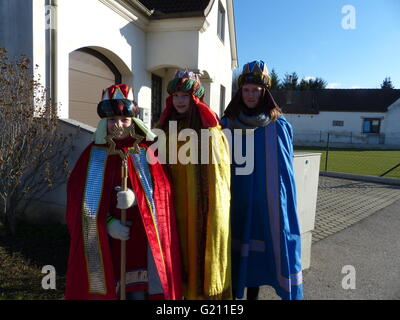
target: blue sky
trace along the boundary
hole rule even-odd
[[[400,0],[234,0],[237,43],[240,71],[246,62],[258,59],[265,60],[270,71],[273,67],[281,79],[285,73],[296,71],[300,78],[309,77],[322,77],[333,88],[379,88],[385,77],[390,77],[395,88],[400,89]],[[342,13],[343,6],[351,5],[353,10]],[[350,25],[356,29],[343,29],[343,21]],[[353,11],[355,15],[355,20],[349,20]]]

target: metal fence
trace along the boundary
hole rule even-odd
[[[320,143],[338,144],[340,146],[341,144],[358,145],[361,147],[366,145],[373,146],[397,146],[400,150],[400,132],[394,132],[389,134],[377,133],[344,132],[328,131],[308,131],[295,132],[294,139],[295,144]]]
[[[302,152],[317,152],[321,153],[321,161],[320,170],[358,174],[385,177],[400,178],[400,144],[386,144],[387,137],[383,134],[365,135],[350,133],[344,133],[315,131],[306,133],[294,134],[295,151]],[[400,139],[400,132],[396,138]],[[392,139],[391,142],[396,142],[396,139]]]

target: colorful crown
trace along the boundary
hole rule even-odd
[[[266,64],[261,60],[257,61],[253,61],[244,65],[242,73],[238,79],[238,84],[240,88],[245,84],[257,84],[269,88],[271,84],[271,78],[268,71]]]
[[[178,70],[175,74],[173,79],[169,83],[167,88],[167,92],[171,95],[176,92],[180,91],[185,92],[189,92],[198,97],[198,98],[202,98],[205,90],[200,81],[199,75],[191,71],[185,70]]]
[[[117,116],[126,116],[133,117],[137,116],[138,112],[138,107],[136,103],[133,98],[133,94],[132,90],[128,85],[124,84],[117,84],[103,90],[102,95],[102,99],[97,108],[97,112],[101,119],[102,118]]]

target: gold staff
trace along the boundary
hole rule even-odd
[[[117,154],[119,155],[122,161],[121,166],[121,191],[127,191],[128,168],[127,164],[127,160],[130,155],[140,152],[138,144],[144,139],[144,137],[136,134],[135,130],[135,126],[133,122],[130,127],[125,128],[119,127],[116,123],[111,133],[105,137],[105,139],[109,146],[107,156]],[[120,300],[126,300],[126,241],[121,239],[121,265],[120,288]],[[132,137],[136,139],[132,147],[128,148],[128,152],[125,152],[121,149],[115,150],[116,145],[114,139],[123,134],[128,134]],[[126,209],[121,209],[121,224],[125,226],[126,224]]]

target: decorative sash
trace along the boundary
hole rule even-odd
[[[103,187],[107,157],[107,149],[102,147],[93,146],[89,158],[82,208],[82,224],[85,255],[87,263],[87,270],[89,285],[89,292],[97,294],[106,294],[106,285],[102,255],[99,239],[97,224],[97,219]],[[155,227],[158,243],[161,248],[157,225],[157,221],[155,205],[153,199],[153,189],[150,171],[146,157],[146,149],[140,147],[140,154],[132,154],[132,158],[135,170],[144,190],[147,203],[149,207]],[[150,294],[157,294],[163,292],[157,270],[151,250],[149,245],[148,250],[148,268],[147,272],[149,281],[149,287]]]
[[[107,149],[94,146],[91,150],[89,159],[82,205],[82,224],[85,255],[87,263],[87,270],[89,285],[89,292],[97,294],[106,294],[106,285],[101,248],[99,244],[99,238],[97,224],[97,218],[103,187],[106,163],[107,159]]]

